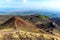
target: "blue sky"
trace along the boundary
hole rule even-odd
[[[25,9],[42,9],[47,10],[45,9],[50,10],[60,11],[60,0],[0,0],[0,9],[9,8],[7,9],[11,8],[15,8],[19,10],[20,9],[24,10]]]

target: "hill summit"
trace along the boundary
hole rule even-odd
[[[2,28],[1,26],[2,30],[4,28],[9,28],[20,29],[26,31],[34,31],[38,32],[39,31],[37,27],[34,27],[36,26],[31,23],[27,22],[21,18],[17,16],[15,16],[9,19],[5,22],[2,24],[1,23]]]

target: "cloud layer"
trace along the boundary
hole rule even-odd
[[[0,8],[15,8],[28,9],[42,9],[55,10],[60,10],[60,0],[0,0]]]

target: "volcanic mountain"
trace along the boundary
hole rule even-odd
[[[1,24],[1,26],[0,26],[0,40],[4,39],[3,40],[12,40],[13,39],[15,40],[16,39],[16,40],[59,40],[60,39],[60,34],[58,30],[54,29],[56,25],[55,23],[49,22],[49,23],[41,24],[41,25],[39,24],[37,26],[32,21],[30,21],[32,19],[33,21],[35,20],[36,21],[36,20],[41,23],[41,21],[40,20],[39,21],[37,17],[30,18],[29,16],[28,18],[30,19],[30,20],[27,20],[26,19],[24,20],[25,19],[19,16],[15,16],[8,19],[7,21],[6,21],[3,24]],[[48,28],[52,28],[52,26],[54,26],[53,31],[50,32],[50,30],[48,31]],[[47,32],[44,30],[44,27],[47,27],[46,29],[47,29]],[[39,28],[39,27],[43,27],[43,28]],[[39,18],[39,19],[41,19]],[[41,25],[43,25],[41,26]],[[38,26],[40,26],[38,27]],[[9,29],[7,30],[7,29]],[[26,17],[27,17],[27,16]],[[34,20],[33,19],[34,19]],[[44,21],[43,21],[44,22]],[[32,22],[32,23],[31,22]],[[53,25],[54,24],[54,25]],[[59,27],[58,28],[59,28]],[[12,29],[12,30],[11,30]],[[6,30],[7,30],[7,31]],[[9,30],[9,31],[8,31]]]
[[[39,30],[39,29],[33,25],[33,24],[28,22],[17,16],[15,16],[9,19],[5,22],[2,24],[0,25],[3,27],[0,27],[1,29],[5,28],[9,28],[20,29],[25,31],[29,31],[33,32],[31,31],[38,32]]]

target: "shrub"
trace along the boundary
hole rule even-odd
[[[47,16],[44,16],[39,14],[35,14],[35,16],[44,20],[48,19],[47,18]]]

